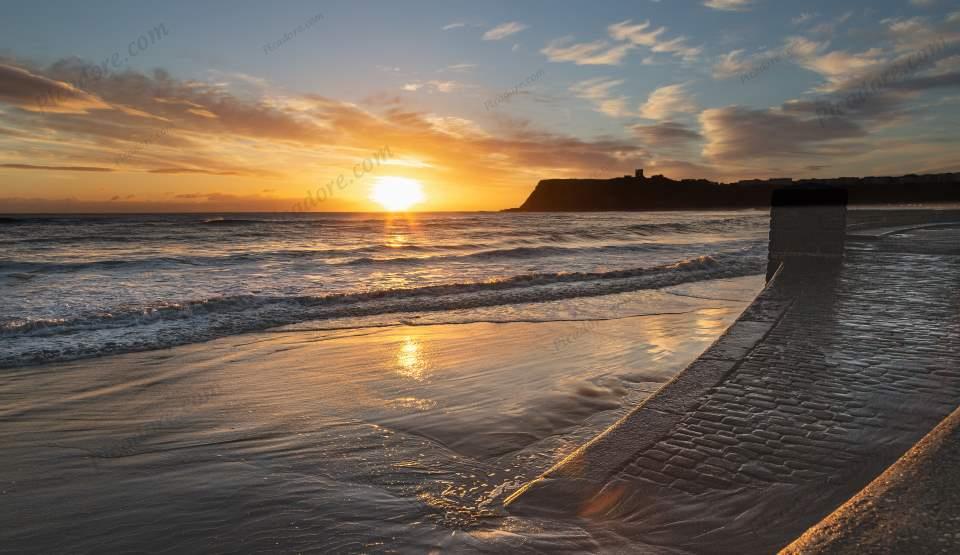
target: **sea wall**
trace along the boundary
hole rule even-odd
[[[815,187],[802,187],[794,189],[779,189],[772,192],[767,275],[768,281],[782,263],[792,260],[812,271],[826,271],[833,265],[838,265],[842,258],[845,244],[848,194],[846,190]]]

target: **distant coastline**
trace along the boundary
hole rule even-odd
[[[772,190],[785,187],[828,187],[848,190],[850,205],[904,204],[915,203],[960,203],[960,173],[927,174],[923,175],[912,174],[895,177],[844,177],[825,179],[800,179],[782,178],[763,180],[745,180],[727,184],[703,179],[674,180],[661,175],[644,177],[642,170],[637,170],[636,175],[605,179],[543,179],[520,207],[505,210],[505,212],[703,210],[718,209],[759,208],[769,206]]]

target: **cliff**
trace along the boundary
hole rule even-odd
[[[908,175],[898,177],[878,177],[793,180],[789,179],[749,180],[726,184],[700,179],[673,180],[663,176],[604,179],[553,179],[541,180],[522,206],[507,211],[593,211],[690,210],[752,208],[769,207],[772,190],[787,187],[814,186],[846,189],[851,205],[960,202],[960,173]]]

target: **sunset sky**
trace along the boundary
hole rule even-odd
[[[960,49],[960,7],[946,0],[897,0],[788,2],[768,0],[525,2],[206,2],[3,2],[0,20],[0,212],[41,212],[286,210],[341,174],[346,177],[313,211],[379,210],[369,198],[378,179],[403,178],[421,183],[424,197],[417,210],[495,210],[519,205],[541,178],[616,176],[644,166],[648,174],[732,180],[754,177],[829,177],[960,171]],[[886,83],[837,115],[820,119],[816,102],[842,101],[851,90],[940,40],[945,41],[909,71],[888,71]],[[386,146],[391,154],[365,173],[362,162]]]

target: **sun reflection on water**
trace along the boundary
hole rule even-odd
[[[396,360],[398,367],[397,372],[402,376],[419,381],[423,381],[426,376],[428,366],[423,351],[421,342],[411,336],[406,336],[396,356]]]

